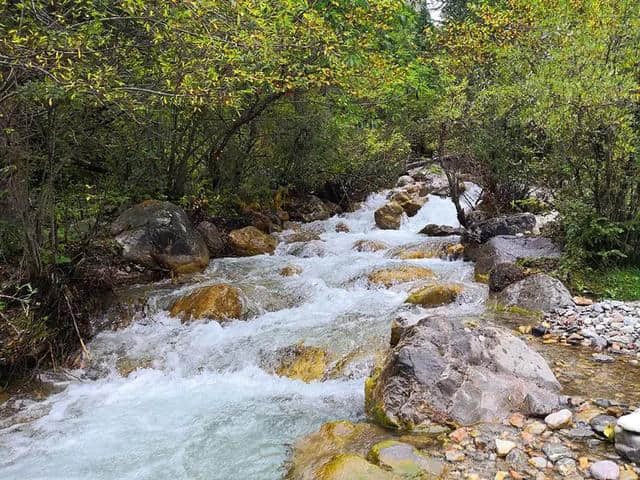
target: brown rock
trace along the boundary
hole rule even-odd
[[[592,300],[588,298],[579,296],[574,296],[573,299],[574,303],[579,306],[589,306],[593,304],[593,300]]]
[[[214,320],[239,319],[243,316],[244,310],[244,303],[241,291],[235,287],[225,284],[217,284],[199,289],[188,295],[177,300],[170,308],[170,314],[173,316],[181,316],[184,323],[194,319],[208,318]]]
[[[288,265],[281,269],[280,271],[280,275],[288,277],[292,276],[296,276],[303,272],[302,268],[297,265]]]
[[[411,291],[406,301],[408,303],[420,305],[428,307],[435,307],[451,303],[463,292],[463,286],[456,284],[434,284],[421,287]]]
[[[417,197],[409,195],[406,191],[400,191],[395,194],[391,197],[391,201],[396,203],[400,205],[402,209],[406,212],[408,216],[415,216],[418,212],[424,205],[428,199],[427,197]]]
[[[301,344],[284,348],[283,355],[280,366],[276,370],[277,375],[299,380],[308,383],[322,378],[327,366],[327,356],[325,351],[319,348],[307,346]]]
[[[335,231],[339,233],[346,233],[350,232],[350,230],[347,224],[343,222],[341,222],[337,224],[335,228]]]
[[[394,268],[376,270],[368,275],[368,279],[370,283],[389,287],[395,284],[409,282],[421,279],[427,279],[434,278],[435,276],[434,272],[428,268],[409,265],[401,265],[401,266]]]
[[[404,210],[401,205],[396,202],[392,201],[375,211],[374,216],[376,224],[380,229],[396,230],[400,228],[402,216],[404,212]]]
[[[271,253],[275,250],[277,243],[276,238],[264,233],[255,227],[246,227],[241,229],[231,231],[229,235],[230,243],[236,254],[243,256],[250,256]]]

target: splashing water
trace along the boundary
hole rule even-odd
[[[322,230],[327,255],[302,258],[288,254],[290,246],[281,244],[273,256],[215,259],[198,283],[171,290],[158,288],[148,303],[156,310],[123,330],[100,333],[89,346],[94,358],[93,371],[74,372],[81,380],[71,382],[64,391],[37,405],[49,413],[30,423],[18,424],[0,431],[0,478],[29,480],[142,479],[273,480],[281,478],[292,441],[332,419],[363,419],[363,381],[374,357],[388,342],[390,321],[400,312],[424,313],[422,309],[404,304],[410,284],[379,290],[366,285],[366,274],[379,267],[407,263],[432,267],[441,281],[457,281],[466,286],[461,301],[436,310],[448,313],[481,313],[487,289],[473,282],[473,265],[437,259],[400,260],[386,256],[384,251],[370,253],[353,251],[353,243],[363,239],[383,241],[391,248],[430,240],[417,232],[428,223],[458,226],[452,201],[432,195],[415,217],[404,219],[400,231],[377,230],[372,213],[385,202],[387,192],[372,195],[358,211],[313,224]],[[239,286],[249,298],[252,318],[221,325],[216,322],[196,322],[184,325],[165,311],[172,300],[197,287],[222,281]],[[265,360],[279,348],[302,342],[325,349],[332,363],[358,351],[361,358],[347,371],[328,380],[309,383],[278,377],[264,368]],[[116,360],[121,357],[146,360],[145,367],[124,378],[117,373]],[[278,270],[292,262],[303,268],[301,276],[281,277]],[[350,233],[335,233],[339,221],[348,224]],[[471,186],[469,196],[477,195],[477,187]]]

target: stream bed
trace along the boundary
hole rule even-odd
[[[467,315],[516,327],[518,319],[483,316],[487,287],[474,281],[473,264],[436,258],[402,260],[388,255],[393,248],[428,242],[456,242],[455,238],[431,239],[416,232],[429,223],[458,226],[452,202],[433,195],[415,217],[405,218],[400,230],[377,230],[372,213],[386,202],[386,192],[372,195],[358,211],[304,226],[318,231],[324,243],[312,245],[280,244],[273,256],[214,259],[205,272],[183,285],[158,284],[151,288],[145,314],[125,328],[101,333],[88,345],[93,359],[87,368],[73,372],[63,391],[24,408],[21,422],[8,422],[0,432],[0,479],[41,480],[135,480],[195,479],[218,480],[278,480],[284,476],[292,442],[330,420],[343,419],[358,421],[365,419],[363,383],[375,359],[388,345],[390,321],[400,313],[423,315],[422,308],[404,304],[411,283],[388,288],[371,288],[366,275],[375,269],[401,264],[431,267],[440,281],[463,284],[465,292],[451,305],[430,310],[430,314]],[[591,362],[587,353],[577,354],[563,346],[537,344],[536,348],[546,357],[570,393],[596,397],[608,394],[632,403],[639,400],[631,371],[621,362],[603,366]],[[223,324],[201,321],[185,324],[169,315],[166,309],[174,300],[196,288],[221,282],[238,286],[248,298],[250,319]],[[325,350],[336,373],[323,380],[309,383],[276,376],[265,366],[281,348],[302,343]],[[384,242],[390,248],[376,252],[356,252],[353,243],[364,239]],[[301,275],[283,278],[279,270],[292,263],[302,268]],[[123,359],[142,366],[125,377],[118,371]],[[334,231],[340,221],[350,227],[348,233]]]

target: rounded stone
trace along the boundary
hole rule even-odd
[[[620,474],[620,470],[618,465],[612,461],[608,460],[604,460],[593,463],[590,468],[590,472],[593,477],[597,480],[618,480]]]

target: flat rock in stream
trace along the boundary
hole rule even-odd
[[[539,411],[557,407],[563,400],[558,394],[560,386],[553,373],[542,357],[505,329],[493,327],[467,328],[459,318],[429,317],[396,334],[397,344],[389,354],[381,368],[366,382],[365,393],[367,413],[377,422],[387,427],[410,430],[428,429],[431,424],[470,425],[477,422],[506,419],[512,412],[525,411],[533,404]],[[547,409],[539,404],[543,401]]]

